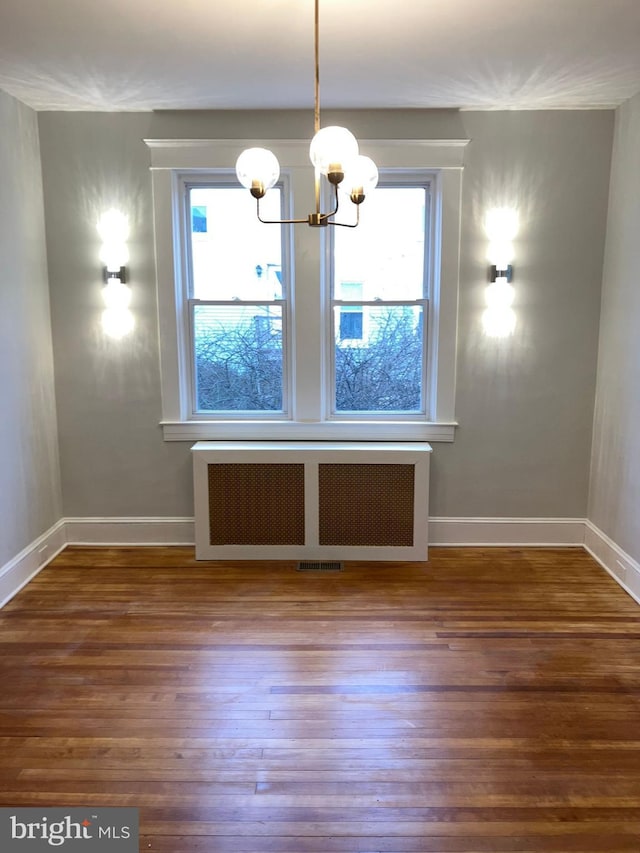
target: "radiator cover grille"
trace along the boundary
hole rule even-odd
[[[209,532],[211,545],[303,545],[305,540],[304,507],[304,465],[296,463],[272,463],[268,464],[252,463],[220,463],[208,465],[209,505]]]
[[[360,546],[413,546],[414,495],[414,466],[402,464],[340,463],[340,464],[319,464],[319,541],[321,545]]]

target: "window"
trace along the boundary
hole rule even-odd
[[[164,433],[166,440],[234,439],[454,440],[455,355],[461,171],[464,142],[369,144],[368,150],[382,167],[380,186],[362,206],[360,225],[355,229],[268,225],[257,222],[254,199],[236,183],[233,165],[245,142],[176,142],[146,141],[152,151]],[[263,199],[265,217],[276,218],[305,215],[314,208],[312,175],[305,143],[265,141],[283,165],[280,183]],[[348,201],[345,218],[354,218],[354,208]]]
[[[207,415],[221,418],[242,413],[247,417],[268,412],[271,416],[285,414],[287,405],[286,383],[288,355],[286,348],[287,304],[286,291],[282,284],[282,229],[262,225],[256,218],[253,200],[244,189],[228,182],[200,180],[194,183],[187,179],[181,184],[185,205],[185,219],[192,224],[185,247],[188,273],[186,279],[189,314],[189,358],[192,386],[191,412],[193,416]],[[282,214],[282,187],[275,187],[265,199],[264,212],[270,218],[280,218]],[[203,232],[198,212],[207,210],[206,228]]]
[[[333,383],[332,394],[332,415],[406,417],[418,414],[426,416],[426,361],[427,345],[423,315],[427,312],[430,286],[429,275],[431,183],[429,178],[404,176],[394,181],[383,174],[379,186],[367,201],[368,207],[357,230],[339,229],[333,235],[333,263],[335,344],[332,350]]]

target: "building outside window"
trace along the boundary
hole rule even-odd
[[[361,303],[363,298],[363,282],[340,281],[336,283],[335,288],[340,297],[338,331],[337,339],[343,344],[359,342],[363,341],[363,307]]]

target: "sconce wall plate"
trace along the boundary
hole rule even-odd
[[[504,278],[509,283],[511,283],[513,278],[513,266],[509,265],[504,269],[498,269],[495,265],[491,265],[489,269],[489,280],[492,284],[494,282],[499,278]]]
[[[126,284],[128,280],[126,267],[122,266],[117,270],[112,270],[105,266],[103,268],[103,280],[105,284],[111,281],[117,281],[123,284]]]

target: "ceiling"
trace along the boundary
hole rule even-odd
[[[502,109],[587,108],[616,106],[640,91],[640,0],[320,0],[321,105],[336,108],[449,108]],[[272,109],[313,107],[313,0],[65,0],[0,0],[0,88],[38,110]]]

